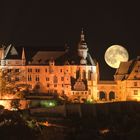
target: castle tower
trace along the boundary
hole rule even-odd
[[[87,64],[87,61],[86,61],[88,49],[87,44],[85,40],[85,36],[82,28],[80,39],[80,41],[78,45],[78,55],[81,57],[80,64],[85,65]]]

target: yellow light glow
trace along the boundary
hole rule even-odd
[[[9,100],[0,100],[0,105],[4,106],[4,110],[5,109],[11,110],[11,101]]]

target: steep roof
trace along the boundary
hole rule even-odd
[[[126,74],[127,74],[130,69],[131,63],[132,65],[132,60],[128,62],[121,62],[119,68],[117,69],[115,74],[121,75]]]
[[[116,71],[115,75],[114,76],[115,80],[123,80],[128,78],[128,77],[131,73],[135,67],[136,64],[139,60],[140,62],[140,58],[138,57],[134,59],[127,62],[121,62],[119,67]]]
[[[59,57],[65,54],[65,51],[38,51],[32,58],[32,64],[45,64],[52,58],[55,60]]]
[[[5,47],[4,52],[4,59],[21,59],[22,53],[22,49],[21,48],[17,48],[14,46],[10,45],[7,47]]]
[[[78,55],[76,51],[69,51],[67,52],[63,55],[56,59],[56,64],[61,65],[67,64],[72,65],[82,65],[80,63],[81,57],[79,56]],[[92,59],[91,54],[90,56],[89,52],[86,59],[87,63],[86,65],[92,65],[96,66],[97,62],[97,61]]]

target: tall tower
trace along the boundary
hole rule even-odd
[[[85,36],[82,28],[80,39],[80,41],[78,45],[78,55],[81,57],[80,64],[85,65],[87,64],[87,59],[86,61],[88,49],[87,44],[85,40]]]

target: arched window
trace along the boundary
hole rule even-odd
[[[106,93],[102,91],[100,92],[99,93],[99,100],[106,100]]]
[[[82,73],[82,76],[85,81],[86,78],[86,73],[85,69]]]
[[[91,80],[91,72],[92,71],[88,70],[88,80]]]
[[[109,94],[109,99],[110,101],[115,99],[115,92],[111,91]]]
[[[80,76],[80,70],[77,70],[76,73],[76,78],[77,80]]]

